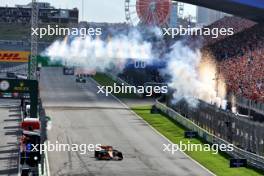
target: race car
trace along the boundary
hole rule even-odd
[[[95,158],[99,160],[112,160],[119,161],[123,160],[123,156],[122,152],[119,151],[112,148],[114,147],[110,146],[101,146],[100,149],[95,151]]]
[[[74,75],[75,71],[74,67],[64,67],[63,70],[63,74],[66,75]]]
[[[76,80],[77,83],[86,83],[86,79],[85,79],[82,77],[77,77]]]

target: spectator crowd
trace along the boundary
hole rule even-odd
[[[219,28],[224,28],[229,29],[227,28],[232,28],[234,32],[234,34],[236,34],[248,28],[250,28],[255,25],[256,25],[256,23],[250,20],[245,19],[238,17],[231,17],[227,16],[219,20],[208,26],[206,27],[211,28],[216,28],[221,29]],[[211,45],[219,41],[229,37],[229,35],[220,35],[216,38],[212,38],[212,36],[210,35],[206,36],[204,36],[205,40],[203,41],[205,42],[204,45]]]
[[[264,102],[264,24],[257,24],[248,20],[244,20],[237,17],[227,17],[211,25],[213,27],[233,26],[236,32],[233,36],[225,38],[220,39],[213,43],[210,41],[206,40],[206,46],[202,49],[205,51],[210,51],[219,62],[219,71],[221,75],[223,75],[229,92],[232,92],[236,94],[258,102]]]

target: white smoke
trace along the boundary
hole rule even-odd
[[[110,69],[114,66],[118,66],[119,69],[122,70],[127,60],[132,58],[146,62],[149,62],[151,58],[153,58],[151,50],[151,43],[146,42],[142,40],[140,33],[134,30],[127,35],[117,35],[104,41],[98,38],[94,39],[88,36],[86,38],[76,37],[70,42],[66,39],[62,41],[59,40],[54,42],[50,47],[48,47],[44,53],[44,55],[49,57],[53,61],[60,61],[68,65],[73,66],[79,66],[84,67],[88,69],[93,69],[97,71],[105,71],[106,69]]]
[[[51,46],[46,49],[44,55],[50,57],[51,61],[61,61],[73,66],[80,66],[98,71],[104,71],[115,68],[121,73],[127,61],[131,58],[151,63],[154,57],[151,43],[143,40],[141,35],[138,31],[134,30],[127,35],[117,35],[105,41],[98,38],[94,39],[89,37],[83,38],[76,37],[70,43],[66,40],[54,42]],[[166,57],[168,61],[166,69],[161,70],[165,75],[169,75],[171,79],[169,83],[169,87],[176,91],[173,92],[174,102],[177,102],[183,99],[187,101],[189,105],[196,107],[199,98],[209,103],[213,103],[219,106],[225,107],[224,93],[220,98],[217,94],[214,78],[216,69],[213,67],[216,65],[207,65],[203,69],[204,73],[200,75],[199,68],[202,62],[202,56],[199,49],[191,49],[180,41],[175,43]],[[155,29],[154,32],[159,38],[161,34],[160,31]]]
[[[201,65],[202,61],[202,55],[199,49],[195,49],[193,50],[188,47],[181,42],[176,42],[173,46],[171,51],[168,55],[169,60],[167,64],[167,68],[163,70],[163,72],[170,75],[171,79],[169,85],[174,90],[173,97],[173,104],[183,99],[190,105],[193,107],[196,107],[199,101],[197,100],[199,99],[203,100],[209,103],[218,104],[216,105],[224,107],[223,103],[224,101],[223,97],[218,97],[217,95],[214,78],[215,77],[214,73],[215,69],[212,64],[209,68],[206,68],[207,73],[204,75],[200,74],[199,69]]]

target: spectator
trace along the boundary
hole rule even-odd
[[[205,45],[203,49],[203,53],[211,52],[215,57],[218,61],[221,72],[225,79],[228,91],[236,93],[244,96],[255,101],[264,102],[264,88],[263,83],[264,79],[264,24],[256,24],[248,20],[242,20],[239,24],[236,20],[239,18],[235,17],[227,17],[211,25],[211,27],[219,27],[230,26],[232,21],[233,22],[232,26],[236,26],[237,33],[233,36],[226,38],[219,39],[217,42],[211,42],[209,38],[205,41]],[[243,23],[243,21],[247,23]]]

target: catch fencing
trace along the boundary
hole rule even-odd
[[[184,117],[180,114],[171,108],[170,108],[163,104],[158,101],[156,101],[155,106],[163,113],[167,115],[174,120],[189,130],[191,130],[197,132],[199,136],[200,137],[206,141],[211,144],[230,144],[227,141],[210,133],[206,130],[200,127],[192,121],[189,119]],[[254,167],[259,169],[264,170],[264,157],[255,154],[241,149],[235,146],[233,151],[227,151],[226,153],[232,157],[235,158],[242,158],[247,159],[248,164]]]

